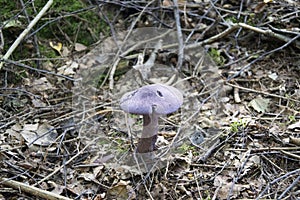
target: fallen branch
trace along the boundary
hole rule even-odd
[[[294,174],[298,175],[299,176],[300,169],[296,169],[296,170],[288,172],[285,174],[275,179],[267,184],[267,185],[262,192],[258,195],[256,199],[261,199],[265,192],[268,191],[269,188],[276,183],[280,182],[279,181],[288,177],[294,176]],[[294,186],[294,184],[290,185],[293,186]],[[290,189],[289,186],[288,188]]]
[[[30,194],[36,198],[37,197],[46,199],[51,200],[71,200],[71,199],[55,193],[45,190],[23,183],[17,181],[11,180],[7,178],[3,178],[1,179],[1,184],[5,185],[10,187]]]
[[[288,43],[289,42],[293,39],[292,38],[281,34],[276,33],[269,29],[265,30],[252,26],[249,25],[244,23],[238,23],[237,25],[243,28],[245,28],[259,33],[273,37],[280,40]],[[299,50],[300,48],[300,42],[298,40],[294,40],[295,45]],[[300,35],[300,33],[298,33],[294,32],[295,35]],[[291,31],[290,33],[292,33]]]
[[[265,95],[277,98],[288,100],[300,103],[300,100],[295,99],[288,97],[283,96],[270,93],[262,91],[255,90],[253,89],[247,88],[226,82],[226,85],[236,88],[249,92],[251,92]]]
[[[253,31],[259,33],[276,38],[276,39],[289,43],[293,38],[280,34],[276,33],[269,29],[266,30],[252,26],[249,25],[244,23],[233,23],[228,25],[230,26],[225,30],[224,31],[205,40],[197,43],[191,44],[186,46],[186,49],[191,49],[196,48],[203,45],[212,43],[222,38],[223,38],[236,30],[240,28],[248,29]],[[292,41],[295,43],[296,48],[300,49],[300,42],[297,40]],[[296,35],[300,35],[300,33],[294,32],[290,32],[288,33],[293,33]]]

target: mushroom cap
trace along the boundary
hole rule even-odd
[[[142,87],[138,89],[124,94],[120,100],[120,107],[126,112],[134,114],[142,114],[140,115],[152,114],[153,110],[156,112],[154,113],[162,115],[167,114],[174,112],[182,105],[183,101],[183,95],[179,90],[174,87],[161,84],[154,84],[148,85]]]

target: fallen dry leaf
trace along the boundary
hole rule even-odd
[[[61,53],[62,46],[63,46],[61,42],[50,41],[49,43],[50,47],[51,47],[57,51],[59,53]]]
[[[250,101],[249,105],[255,110],[258,112],[262,112],[263,113],[267,110],[270,100],[271,99],[261,98],[263,97],[258,97]]]
[[[115,199],[119,200],[128,199],[128,200],[135,199],[136,195],[133,189],[129,184],[129,181],[126,181],[120,180],[119,183],[118,182],[116,186],[114,186],[108,190],[107,195],[109,199]]]
[[[57,133],[53,126],[50,125],[45,122],[46,123],[39,124],[41,123],[29,124],[24,124],[23,127],[22,131],[20,133],[25,140],[28,144],[33,144],[43,146],[47,146],[55,142],[56,136],[57,138]]]

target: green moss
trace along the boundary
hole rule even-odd
[[[34,60],[30,61],[30,58],[37,57],[36,43],[38,45],[40,57],[45,58],[58,58],[62,56],[57,51],[50,47],[49,42],[61,42],[69,51],[74,43],[80,43],[89,46],[99,40],[98,35],[108,35],[110,30],[108,25],[101,19],[97,13],[96,6],[93,7],[84,3],[86,1],[70,0],[55,0],[52,5],[34,27],[29,34],[31,37],[25,37],[25,39],[17,48],[9,58],[13,60],[29,60],[23,63],[32,67],[36,68],[38,63]],[[8,1],[0,0],[0,26],[3,26],[4,47],[3,52],[5,53],[11,46],[16,39],[28,25],[28,20],[26,17],[25,11],[32,21],[45,5],[47,1],[38,0],[25,2],[25,5],[21,5],[19,1]],[[26,73],[22,72],[20,67],[15,69],[9,81],[12,83],[21,82],[22,78],[26,77]],[[58,59],[56,60],[51,60],[51,65],[60,66],[64,61]],[[32,35],[36,36],[37,41],[35,42]],[[39,62],[39,64],[43,64],[43,62]]]
[[[62,42],[64,46],[68,46],[72,45],[76,42],[88,46],[98,41],[99,40],[98,35],[109,35],[109,27],[97,14],[96,6],[94,7],[87,5],[82,1],[74,0],[55,0],[52,5],[46,13],[33,28],[34,33],[37,37],[39,42],[45,43],[47,45],[40,45],[40,52],[43,57],[54,58],[57,56],[55,50],[50,52],[47,46],[50,41],[57,41]],[[5,51],[10,47],[12,43],[27,26],[28,24],[24,11],[24,7],[29,17],[31,15],[31,20],[36,16],[46,3],[45,1],[35,0],[34,3],[27,3],[23,6],[15,1],[8,1],[0,0],[1,7],[0,8],[0,25],[3,25],[3,22],[16,21],[20,22],[22,24],[17,27],[11,27],[4,30],[4,39],[11,42],[6,42]],[[29,50],[24,55],[24,45],[22,48],[22,53],[18,50],[13,53],[16,54],[21,54],[15,57],[20,59],[32,57],[34,49]]]
[[[49,58],[55,58],[59,56],[58,52],[57,52],[53,49],[47,44],[40,43],[39,46],[39,48],[42,53],[44,57]]]
[[[103,138],[99,140],[98,141],[98,145],[100,146],[104,145],[109,144],[112,142],[109,140],[107,140]]]
[[[236,23],[240,22],[239,21],[236,16],[233,16],[231,15],[225,18],[226,23],[227,22]]]
[[[48,25],[50,26],[44,28],[39,32],[39,36],[46,38],[59,38],[61,42],[71,40],[71,42],[76,42],[81,43],[88,46],[100,39],[97,36],[101,33],[105,35],[109,34],[109,26],[102,20],[99,17],[96,13],[96,8],[89,7],[80,1],[76,0],[70,0],[66,1],[55,1],[51,8],[49,12],[54,12],[50,15],[52,19],[60,19]]]
[[[183,154],[189,151],[194,151],[195,149],[195,147],[190,145],[191,144],[184,143],[179,147],[177,149],[179,153],[183,153]]]
[[[20,11],[18,3],[20,1],[14,1],[0,0],[0,14],[1,12],[0,18],[0,22],[3,22],[11,18],[19,13]]]
[[[125,141],[121,139],[116,139],[115,141],[117,144],[117,149],[116,147],[117,152],[122,153],[124,153],[128,151],[128,147],[127,149],[128,146],[127,146]]]

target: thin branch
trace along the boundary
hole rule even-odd
[[[33,43],[36,50],[36,53],[37,57],[41,57],[39,48],[38,43],[38,39],[36,34],[34,34],[33,37]],[[30,24],[31,20],[30,22],[30,18],[27,11],[24,3],[23,0],[20,0],[20,2],[22,6],[24,9],[23,11],[26,17],[28,24]],[[40,62],[40,60],[36,60],[36,63],[39,68]]]
[[[289,45],[290,44],[297,40],[300,36],[300,34],[296,36],[283,45],[277,48],[270,51],[264,53],[257,58],[255,59],[251,62],[243,67],[242,68],[242,69],[237,72],[233,75],[226,80],[229,81],[240,75],[240,74],[251,67],[251,65],[252,65],[256,62],[260,60],[264,57],[275,52],[283,49]],[[300,101],[294,100],[298,102]]]
[[[76,79],[63,75],[59,74],[49,71],[41,69],[37,69],[24,64],[16,61],[5,59],[1,59],[0,57],[0,62],[7,63],[15,65],[19,67],[21,67],[31,70],[36,71],[40,73],[43,73],[52,75],[64,78],[69,80],[73,81]]]
[[[294,41],[297,48],[300,49],[300,42],[296,40],[294,40],[292,39],[295,39],[284,35],[276,33],[268,29],[269,30],[263,30],[263,29],[248,25],[249,24],[242,23],[238,23],[237,25],[243,28],[244,28],[255,31],[256,32],[273,37],[285,42],[290,43],[291,40]],[[299,36],[300,36],[300,33],[292,32],[295,34]]]
[[[61,170],[64,166],[69,164],[79,156],[91,145],[95,143],[95,141],[99,139],[101,137],[98,137],[96,138],[90,142],[81,150],[75,155],[62,165],[54,170],[54,171],[42,179],[38,182],[33,185],[34,186],[38,185],[39,184],[40,184],[53,176]]]
[[[180,70],[182,66],[183,63],[184,51],[183,36],[181,28],[180,17],[178,6],[178,2],[177,0],[173,0],[174,4],[174,13],[176,25],[177,34],[178,44],[178,54],[177,69]]]
[[[241,23],[232,23],[234,24],[229,24],[229,27],[225,30],[224,31],[205,40],[197,43],[191,44],[186,46],[186,49],[189,49],[196,48],[203,45],[212,43],[220,39],[225,37],[230,34],[236,30],[240,28],[243,28],[251,30],[255,32],[270,36],[285,42],[289,44],[293,42],[295,42],[295,46],[299,49],[300,49],[300,42],[296,40],[300,34],[300,33],[295,32],[291,32],[296,35],[297,35],[296,37],[292,38],[289,37],[281,34],[276,33],[268,29],[269,30],[263,30],[263,29],[248,25],[249,24]],[[174,46],[173,44],[172,48]]]
[[[232,87],[236,88],[249,92],[257,93],[273,97],[278,98],[279,98],[292,101],[300,103],[300,100],[294,99],[287,97],[283,96],[270,93],[265,92],[252,89],[243,87],[241,86],[236,85],[228,83],[227,81],[226,84],[227,85],[228,85]]]
[[[1,179],[1,184],[8,186],[17,190],[19,190],[30,194],[34,196],[35,197],[37,197],[50,200],[71,200],[71,199],[55,193],[48,191],[23,183],[5,178],[3,178]]]
[[[236,24],[232,24],[234,25],[229,26],[227,29],[222,32],[207,39],[203,41],[197,43],[191,44],[186,46],[186,49],[190,49],[197,48],[206,44],[209,44],[214,42],[220,39],[225,37],[233,32],[239,28],[240,27]]]
[[[278,197],[278,199],[282,199],[284,196],[284,194],[285,196],[287,192],[291,190],[291,189],[297,185],[300,179],[300,174],[293,182],[292,184],[288,186],[284,192]]]
[[[296,170],[291,171],[275,179],[269,183],[268,184],[262,192],[258,195],[256,199],[258,200],[261,199],[264,194],[270,187],[271,186],[276,183],[282,179],[292,176],[294,174],[298,174],[300,173],[300,169],[296,169]]]
[[[53,0],[49,0],[47,3],[38,14],[30,23],[27,27],[19,36],[12,45],[3,57],[4,60],[8,59],[21,42],[24,38],[30,31],[33,27],[40,19],[48,9],[49,9],[53,2]],[[3,66],[3,62],[0,61],[0,70],[1,70]]]

